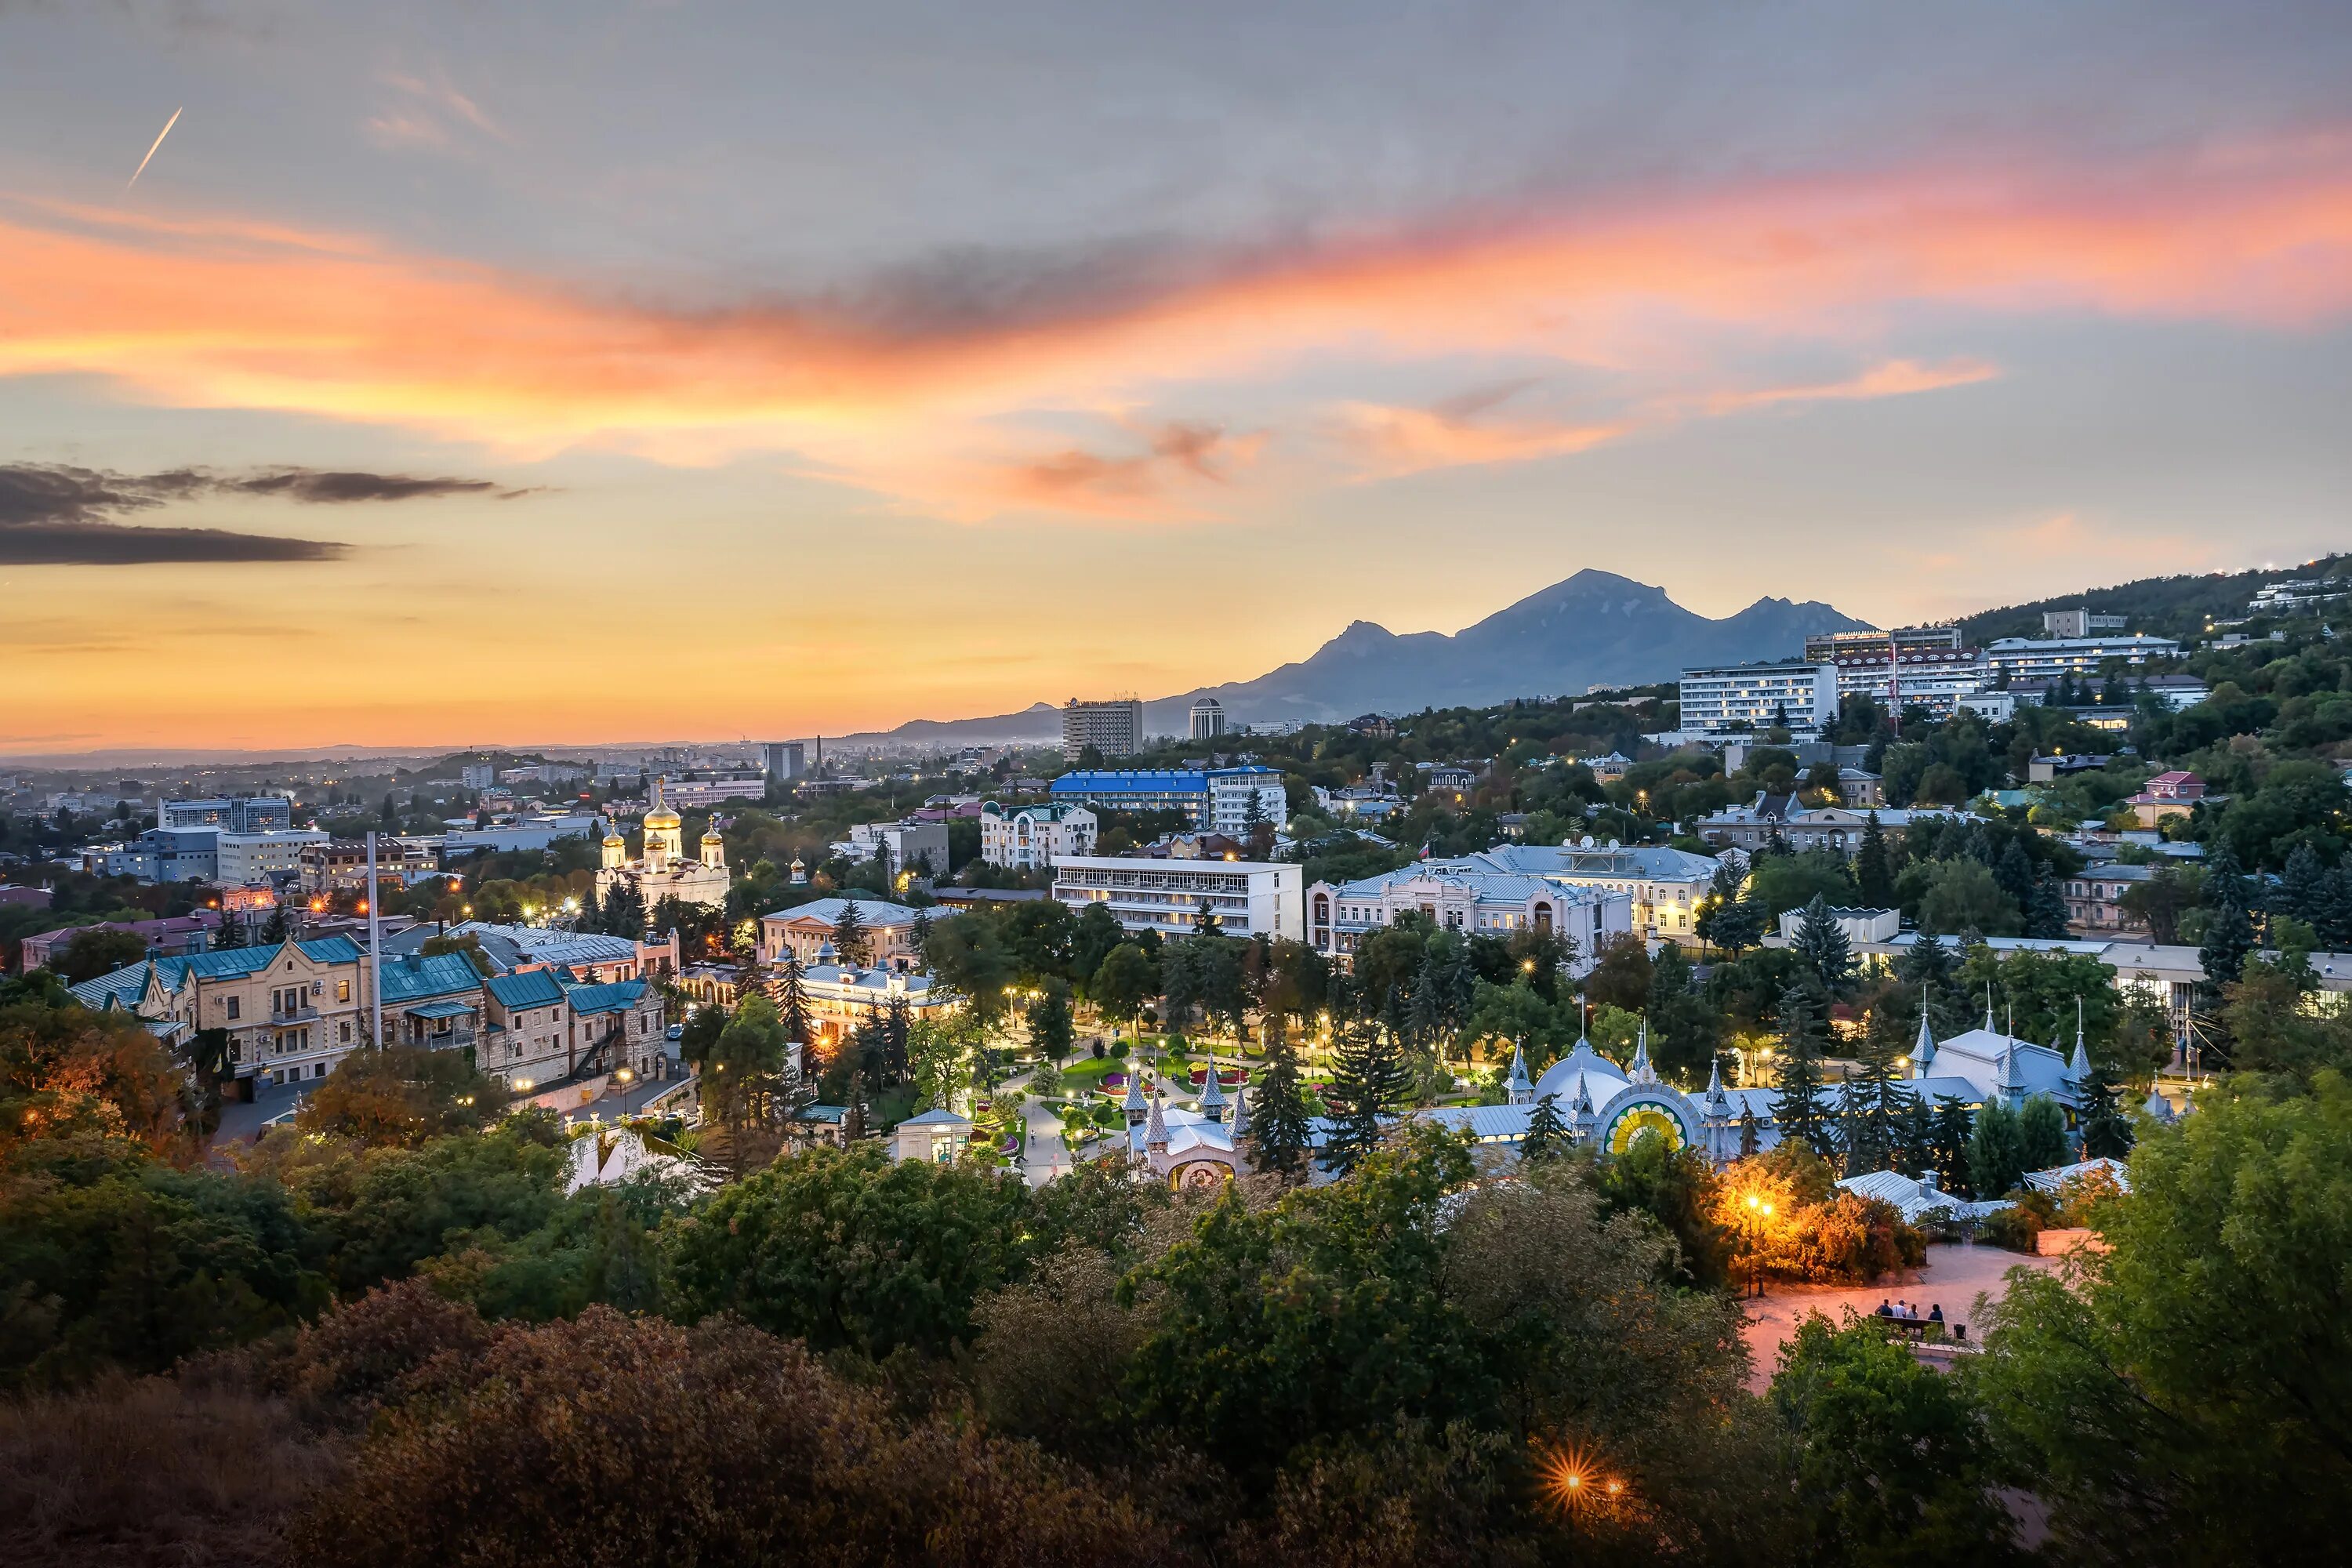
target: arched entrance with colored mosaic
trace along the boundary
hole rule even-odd
[[[1701,1120],[1695,1108],[1680,1092],[1662,1084],[1630,1085],[1612,1098],[1597,1117],[1601,1146],[1611,1154],[1622,1154],[1640,1138],[1650,1135],[1664,1137],[1670,1149],[1679,1150],[1703,1142]]]

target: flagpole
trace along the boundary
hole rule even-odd
[[[369,830],[366,839],[367,870],[367,909],[373,1043],[380,1049],[383,1044],[381,999],[382,960],[380,936],[377,862],[377,831]]]

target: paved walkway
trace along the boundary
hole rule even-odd
[[[1745,1302],[1748,1322],[1742,1332],[1753,1357],[1749,1387],[1759,1394],[1768,1386],[1780,1350],[1807,1314],[1818,1311],[1836,1322],[1847,1308],[1866,1315],[1885,1300],[1909,1300],[1924,1312],[1940,1303],[1948,1323],[1968,1323],[1974,1337],[1979,1295],[1998,1299],[2005,1293],[2007,1273],[2016,1267],[2045,1272],[2056,1268],[2061,1259],[2020,1254],[1990,1246],[1936,1243],[1927,1248],[1927,1265],[1864,1288],[1769,1284],[1766,1298]]]

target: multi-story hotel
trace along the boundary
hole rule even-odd
[[[981,813],[981,857],[987,865],[1024,870],[1045,868],[1069,856],[1091,854],[1096,847],[1097,822],[1096,814],[1083,805],[1058,804],[1011,807],[991,800],[982,804]]]
[[[1839,700],[1838,668],[1833,664],[1792,660],[1784,662],[1685,668],[1680,680],[1680,724],[1685,731],[1717,731],[1740,728],[1761,729],[1784,721],[1793,729],[1811,729],[1836,717]]]
[[[1056,861],[1054,898],[1081,913],[1091,904],[1102,904],[1129,931],[1159,931],[1165,937],[1189,933],[1204,910],[1214,916],[1223,934],[1238,937],[1267,936],[1303,941],[1302,869],[1298,865],[1244,861],[1135,858],[1120,857],[1071,856]]]
[[[1073,697],[1063,709],[1063,747],[1065,761],[1075,764],[1089,745],[1104,759],[1130,756],[1142,750],[1143,731],[1142,703],[1136,698],[1123,698],[1102,701],[1082,701]]]

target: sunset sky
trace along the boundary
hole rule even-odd
[[[1448,632],[1587,565],[1626,574],[1718,616],[1765,595],[1822,599],[1885,625],[2158,573],[2290,563],[2352,544],[2352,12],[2313,5],[1258,4],[385,4],[0,1],[0,752],[785,737],[1246,678],[1307,653],[1354,618]]]

